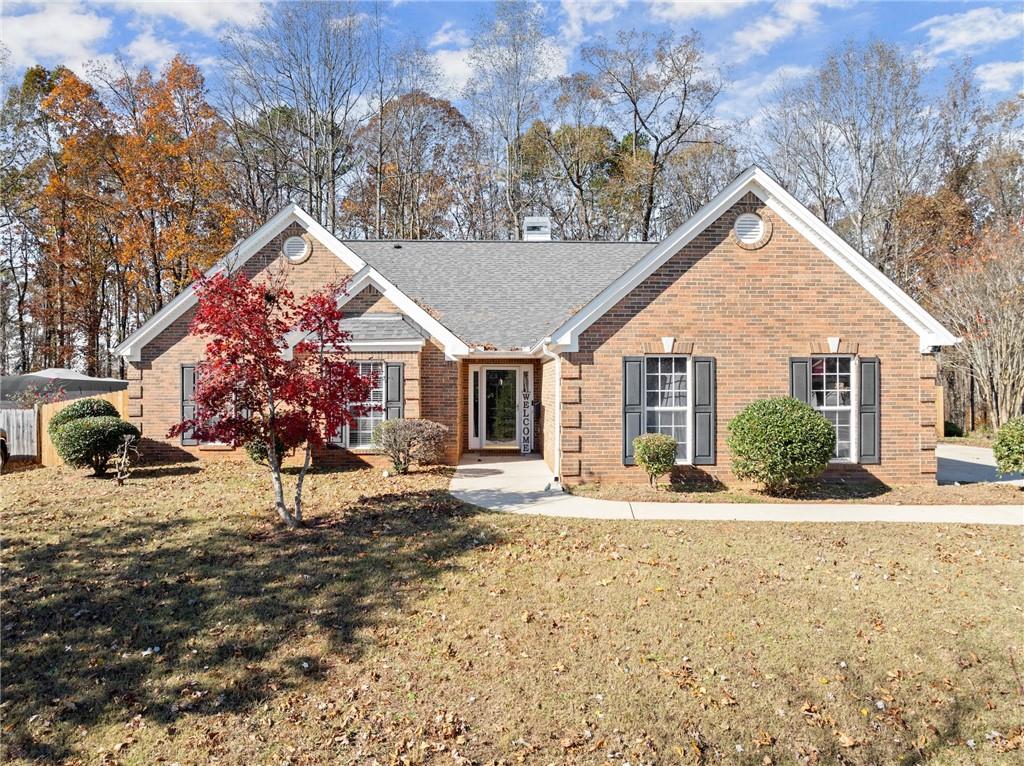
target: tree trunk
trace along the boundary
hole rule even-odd
[[[303,464],[298,476],[295,489],[294,510],[294,515],[298,524],[302,525],[302,496],[304,480],[311,462],[311,446],[308,441],[305,446]]]
[[[275,506],[280,518],[289,528],[294,529],[299,526],[299,520],[290,512],[285,503],[284,498],[284,492],[279,459],[275,447],[272,443],[268,445],[268,462],[270,466],[275,497]]]

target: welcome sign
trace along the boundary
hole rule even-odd
[[[521,453],[526,454],[532,451],[533,414],[532,399],[532,388],[531,371],[525,369],[520,372],[519,378],[521,387],[520,396],[520,419],[520,433]]]

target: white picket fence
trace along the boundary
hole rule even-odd
[[[6,431],[8,438],[8,448],[12,457],[36,457],[38,448],[37,432],[38,416],[34,409],[0,409],[0,427]]]

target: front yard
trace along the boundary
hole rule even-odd
[[[173,764],[484,763],[656,764],[669,763],[1007,763],[1024,748],[1024,547],[1019,529],[972,526],[594,522],[490,514],[461,505],[446,493],[449,471],[442,469],[386,480],[373,470],[329,472],[311,476],[307,506],[310,527],[291,534],[272,524],[266,476],[253,465],[183,464],[140,469],[126,488],[61,469],[25,471],[1,478],[4,537],[2,757],[5,763]]]
[[[612,484],[582,484],[572,489],[573,494],[601,499],[637,502],[744,503],[856,503],[901,505],[1024,505],[1024,489],[1010,484],[984,483],[957,485],[903,485],[891,486],[880,483],[853,482],[849,483],[813,483],[793,496],[770,496],[750,486],[737,485],[727,487],[717,483],[687,482],[671,484],[662,481],[657,489],[646,485]]]

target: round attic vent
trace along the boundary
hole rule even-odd
[[[286,239],[283,245],[283,252],[286,258],[292,263],[300,263],[304,261],[309,257],[311,249],[308,241],[300,236],[293,236]]]
[[[743,213],[736,218],[734,225],[734,232],[736,237],[739,242],[745,245],[753,245],[759,242],[765,234],[765,223],[761,217],[752,213]]]

